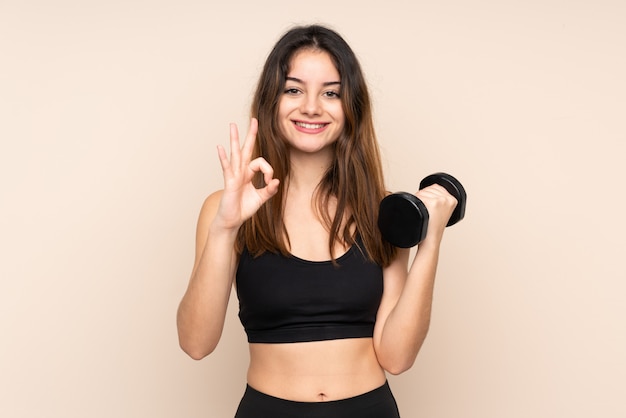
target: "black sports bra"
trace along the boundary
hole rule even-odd
[[[368,259],[357,245],[353,245],[347,252],[336,260],[337,267],[330,261],[317,262],[304,260],[294,256],[289,257],[267,252],[254,259],[245,248],[240,257],[236,278],[236,288],[239,301],[239,316],[250,343],[283,343],[352,338],[372,337],[376,316],[383,292],[382,268]]]

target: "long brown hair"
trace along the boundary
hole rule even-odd
[[[345,116],[344,130],[334,144],[334,159],[317,188],[316,195],[316,204],[322,219],[329,231],[329,250],[334,262],[334,246],[338,240],[348,245],[355,245],[355,237],[349,231],[356,229],[371,260],[383,266],[389,265],[396,253],[396,248],[383,240],[377,226],[378,209],[380,201],[386,194],[379,150],[374,128],[370,98],[365,80],[359,63],[353,51],[341,36],[332,30],[318,25],[295,27],[280,38],[266,60],[251,107],[251,115],[259,120],[257,139],[254,152],[255,156],[263,156],[273,167],[275,177],[284,182],[290,172],[289,153],[286,141],[278,123],[278,105],[283,92],[291,60],[295,53],[304,49],[324,51],[330,55],[340,75],[342,105]],[[288,236],[283,220],[285,189],[281,186],[277,194],[259,209],[256,214],[242,225],[239,232],[237,249],[241,252],[244,246],[255,256],[267,251],[290,255],[287,248]],[[328,204],[331,198],[336,199],[336,210],[332,219],[328,211]],[[257,187],[263,187],[263,180],[261,174],[254,180]]]

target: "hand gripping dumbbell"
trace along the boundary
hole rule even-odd
[[[403,248],[412,248],[426,238],[429,216],[427,209],[423,202],[413,194],[404,192],[397,192],[387,196],[380,202],[378,221],[378,226],[384,239],[395,246]],[[460,182],[451,175],[439,172],[428,176],[421,181],[419,186],[419,190],[434,184],[438,184],[445,188],[449,193],[457,199],[458,203],[446,226],[450,226],[460,221],[464,217],[467,197],[464,189]]]

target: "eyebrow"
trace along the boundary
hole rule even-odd
[[[292,81],[302,84],[306,84],[301,79],[294,77],[287,76],[285,80]],[[324,86],[339,85],[342,83],[339,81],[328,81],[330,82],[324,82],[323,85]]]

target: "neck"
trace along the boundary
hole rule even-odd
[[[290,157],[290,171],[289,186],[299,190],[314,190],[319,184],[330,166],[332,160],[332,156],[331,152],[319,153],[313,155],[295,152],[291,152]]]

